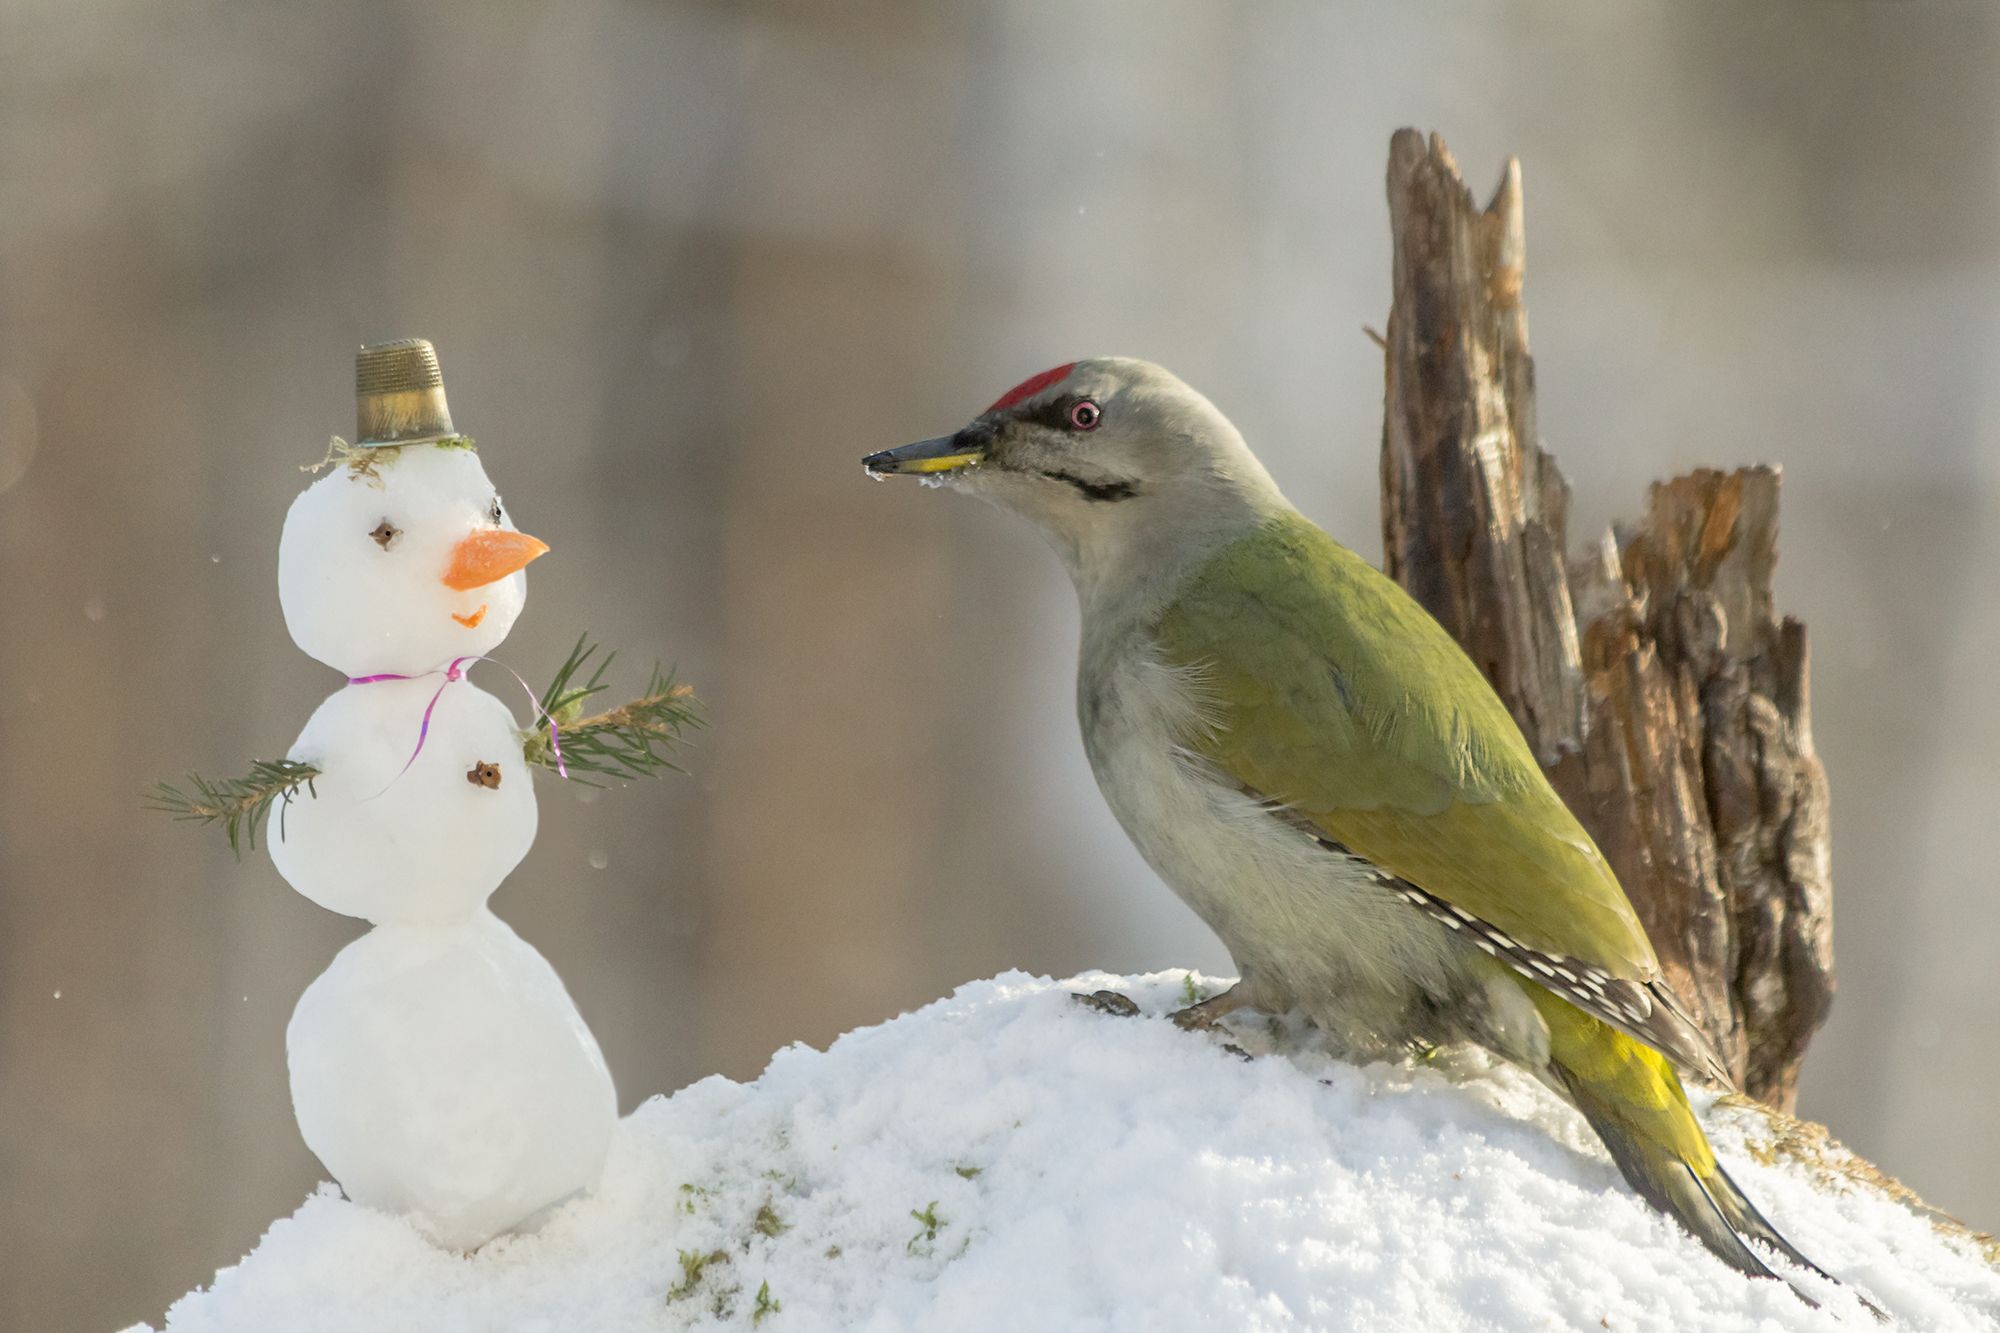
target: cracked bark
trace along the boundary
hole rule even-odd
[[[1387,185],[1394,238],[1394,297],[1388,325],[1382,478],[1385,567],[1448,628],[1495,684],[1557,787],[1608,856],[1650,933],[1665,973],[1749,1094],[1785,1111],[1794,1106],[1800,1062],[1834,995],[1826,779],[1812,744],[1806,628],[1773,608],[1779,481],[1775,467],[1699,471],[1654,485],[1640,520],[1569,555],[1568,485],[1538,439],[1523,290],[1525,248],[1519,165],[1511,160],[1492,202],[1478,208],[1442,140],[1404,129],[1392,141]]]

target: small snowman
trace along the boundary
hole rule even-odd
[[[661,766],[654,747],[689,719],[684,694],[656,675],[648,696],[595,719],[577,716],[603,671],[578,690],[569,684],[582,658],[574,654],[545,701],[547,728],[520,732],[505,705],[464,678],[466,667],[501,644],[525,603],[525,567],[548,547],[516,529],[468,440],[453,431],[435,353],[427,341],[410,340],[364,347],[357,358],[358,443],[329,454],[332,470],[297,497],[283,526],[278,583],[285,622],[299,647],[350,681],[318,707],[284,761],[259,764],[248,780],[159,789],[161,803],[183,817],[224,820],[231,836],[277,805],[268,842],[276,868],[293,888],[324,908],[373,923],[302,995],[286,1033],[292,1095],[302,1137],[353,1201],[408,1216],[440,1245],[469,1250],[506,1231],[530,1228],[549,1208],[597,1183],[617,1113],[613,1084],[598,1046],[551,965],[488,909],[487,900],[528,851],[538,826],[530,758],[563,767],[561,718],[584,771],[629,775]]]

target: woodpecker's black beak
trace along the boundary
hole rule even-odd
[[[934,475],[971,467],[985,460],[989,454],[989,441],[968,431],[961,431],[957,435],[930,439],[871,454],[863,459],[864,468],[873,476],[896,474]]]

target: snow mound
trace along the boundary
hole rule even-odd
[[[764,1330],[1291,1330],[1852,1330],[1878,1327],[1847,1292],[1798,1276],[1827,1306],[1814,1312],[1778,1283],[1744,1280],[1630,1193],[1582,1120],[1528,1075],[1469,1053],[1424,1065],[1355,1067],[1314,1052],[1309,1034],[1252,1019],[1234,1029],[1250,1060],[1156,1018],[1111,1018],[1070,1002],[1070,992],[1121,989],[1153,1016],[1182,1002],[1183,973],[1047,981],[1012,972],[819,1050],[787,1048],[748,1086],[716,1077],[643,1105],[619,1126],[601,1191],[560,1208],[537,1234],[505,1238],[468,1257],[436,1249],[403,1221],[351,1204],[325,1185],[242,1261],[167,1312],[168,1330],[627,1330],[757,1326]],[[1880,1194],[1774,1149],[1767,1120],[1719,1105],[1705,1115],[1729,1171],[1799,1248],[1874,1298],[1902,1327],[1935,1331],[2000,1328],[2000,1277],[1973,1246]]]

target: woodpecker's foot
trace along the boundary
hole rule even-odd
[[[1185,1007],[1171,1014],[1172,1020],[1177,1026],[1190,1031],[1213,1031],[1220,1027],[1219,1018],[1243,1008],[1252,1007],[1241,983],[1209,999]]]
[[[1139,1016],[1140,1009],[1134,1001],[1121,993],[1106,989],[1086,994],[1078,993],[1071,996],[1073,1001],[1085,1007],[1110,1016],[1123,1017]]]
[[[1228,1035],[1228,1030],[1219,1021],[1221,1017],[1242,1008],[1252,1007],[1241,983],[1222,993],[1174,1012],[1171,1017],[1175,1025],[1186,1031]],[[1247,1051],[1232,1041],[1224,1040],[1220,1042],[1222,1049],[1245,1060],[1252,1058]]]

